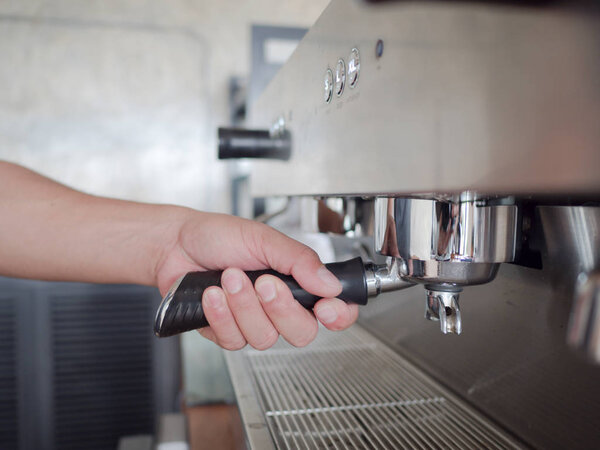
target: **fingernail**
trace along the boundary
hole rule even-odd
[[[226,271],[222,277],[222,283],[224,288],[228,293],[235,294],[241,291],[243,284],[241,274],[236,270],[229,270],[231,271]]]
[[[338,317],[338,315],[336,311],[333,307],[328,306],[324,306],[318,310],[317,315],[319,319],[322,323],[327,324],[335,322]]]
[[[224,303],[224,298],[221,291],[218,289],[210,289],[206,291],[206,301],[208,302],[209,306],[215,309],[217,309],[221,307]]]
[[[322,281],[332,287],[336,288],[341,289],[341,284],[339,280],[324,266],[322,266],[318,269],[317,274]]]
[[[265,302],[271,302],[276,296],[276,288],[273,282],[266,280],[262,280],[257,282],[255,286],[261,300]]]

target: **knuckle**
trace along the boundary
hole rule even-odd
[[[318,330],[318,326],[315,321],[315,323],[301,335],[291,341],[290,340],[290,344],[298,348],[304,347],[311,343],[316,337]]]
[[[265,350],[273,346],[277,342],[279,335],[277,331],[273,329],[273,330],[268,333],[265,337],[253,343],[251,341],[251,346],[257,350]]]
[[[358,314],[358,309],[353,307],[354,305],[347,305],[345,308],[345,313],[341,315],[342,319],[339,324],[340,329],[345,329],[349,327],[356,321]]]
[[[212,341],[215,342],[215,339],[211,332],[209,331],[208,327],[202,327],[204,328],[197,329],[197,331],[202,337]]]
[[[247,344],[245,340],[241,339],[239,340],[223,342],[219,342],[219,345],[223,348],[227,350],[234,351],[239,350],[245,347],[246,345]]]
[[[359,314],[359,310],[358,305],[350,305],[349,314],[349,325],[353,324],[358,318]]]
[[[258,301],[255,294],[253,289],[245,288],[236,295],[231,295],[228,297],[228,301],[230,308],[238,312],[247,312],[254,309]]]
[[[317,254],[314,250],[309,247],[304,246],[301,250],[298,256],[298,259],[304,261],[319,260],[319,258]]]

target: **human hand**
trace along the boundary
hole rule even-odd
[[[174,281],[189,271],[224,270],[221,280],[222,288],[216,286],[205,290],[202,300],[203,309],[210,326],[199,330],[203,336],[230,350],[240,349],[248,343],[253,347],[262,350],[273,346],[280,334],[291,344],[299,347],[307,345],[315,338],[318,328],[315,315],[323,325],[332,330],[342,330],[351,325],[358,317],[358,305],[349,305],[334,297],[341,292],[341,284],[323,265],[314,251],[302,244],[263,224],[231,216],[198,212],[186,210],[175,222],[177,238],[166,248],[156,270],[156,278],[160,291],[164,295]],[[314,307],[314,315],[295,301],[288,287],[277,277],[266,275],[259,277],[253,285],[243,271],[265,269],[271,268],[283,274],[292,275],[304,289],[323,298]]]

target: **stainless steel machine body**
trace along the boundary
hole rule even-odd
[[[314,344],[300,350],[280,340],[271,351],[263,352],[247,349],[241,352],[229,352],[226,357],[246,425],[249,447],[264,450],[279,448],[302,449],[334,449],[491,448],[506,449],[523,448],[522,443],[491,422],[402,357],[396,354],[369,333],[356,325],[344,333],[335,333],[322,328]]]
[[[400,355],[527,445],[544,448],[590,448],[600,442],[600,348],[600,14],[595,2],[385,2],[375,5],[352,0],[334,0],[251,110],[250,125],[290,139],[289,159],[255,161],[251,181],[254,196],[301,196],[307,206],[306,225],[315,231],[327,231],[372,242],[372,259],[389,257],[385,275],[402,287],[412,283],[425,287],[387,293],[361,310],[360,324]],[[426,318],[440,321],[442,332],[462,333],[460,337],[441,334],[421,319],[424,299]]]
[[[285,128],[293,134],[290,161],[264,161],[254,164],[251,180],[253,195],[326,195],[437,194],[441,196],[470,190],[483,194],[569,194],[599,192],[600,92],[599,30],[597,12],[565,8],[578,2],[537,2],[560,6],[526,7],[533,2],[456,2],[452,1],[388,2],[372,5],[353,0],[336,0],[331,3],[259,99],[251,107],[251,128]],[[323,93],[328,69],[335,72],[340,59],[348,68],[352,49],[359,49],[359,75],[354,87],[344,83],[342,94],[326,102]]]

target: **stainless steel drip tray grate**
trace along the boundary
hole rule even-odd
[[[316,449],[479,448],[517,448],[521,446],[498,428],[360,327],[356,325],[347,331],[334,333],[321,328],[318,338],[307,348],[297,349],[280,340],[273,349],[263,352],[248,349],[235,353],[228,352],[226,356],[249,443],[251,448]]]

